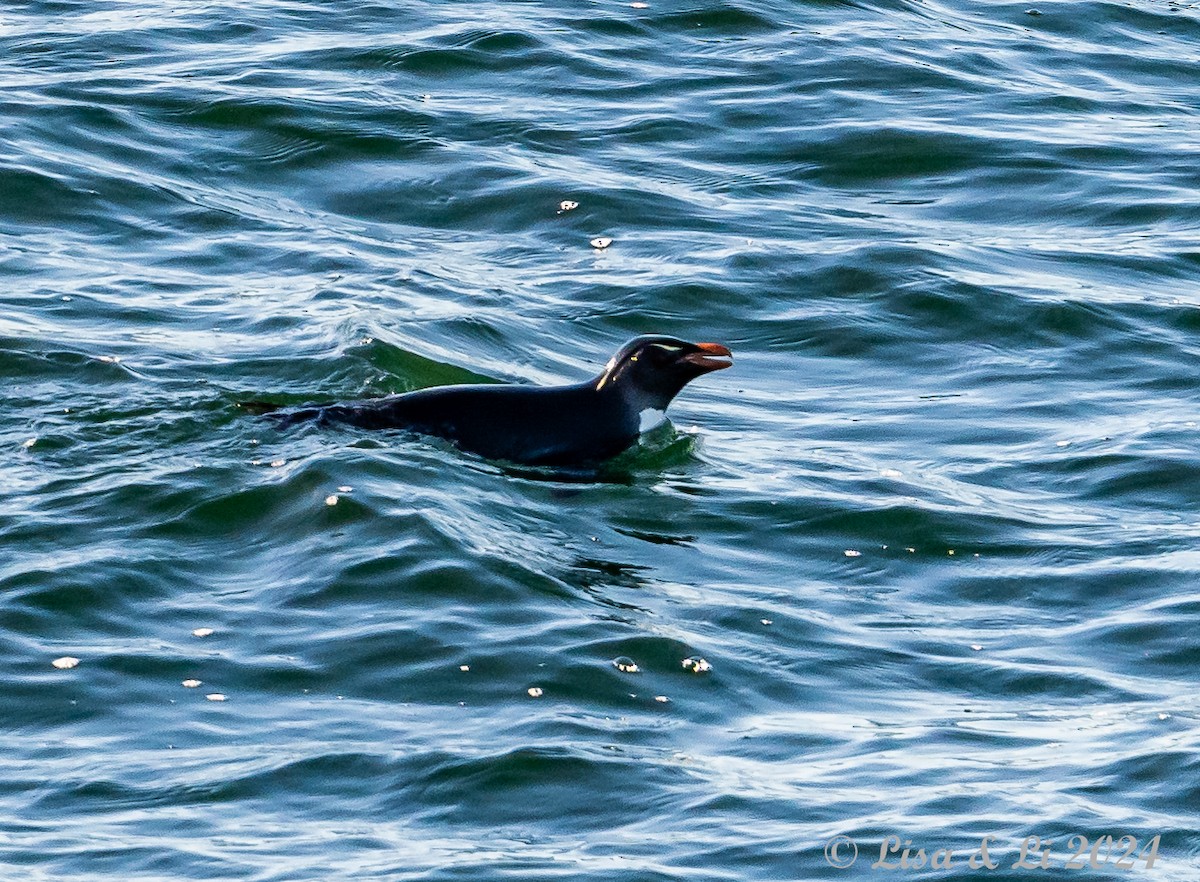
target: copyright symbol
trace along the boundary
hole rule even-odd
[[[837,835],[826,842],[824,850],[826,861],[833,867],[839,869],[849,868],[856,861],[858,854],[858,848],[854,841],[844,835]]]

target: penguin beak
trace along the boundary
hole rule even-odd
[[[732,353],[727,347],[721,344],[710,342],[695,343],[695,350],[683,356],[681,360],[701,368],[705,372],[727,368],[732,366]]]

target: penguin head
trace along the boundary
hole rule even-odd
[[[724,345],[709,342],[691,343],[674,337],[658,335],[644,335],[629,341],[610,360],[595,382],[595,390],[623,396],[638,410],[649,408],[662,411],[687,383],[701,375],[731,366],[732,353]]]

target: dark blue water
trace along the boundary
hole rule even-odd
[[[493,880],[739,880],[911,878],[1200,879],[1200,551],[1200,67],[1200,10],[1188,2],[659,2],[181,2],[7,2],[0,14],[0,864],[0,879]],[[689,385],[662,426],[597,478],[517,470],[412,436],[316,425],[281,431],[236,403],[344,400],[480,379],[554,384],[592,376],[626,338],[650,331],[729,344],[736,367]],[[1016,865],[1025,836],[1049,845],[1047,871]],[[967,864],[988,836],[996,869]]]

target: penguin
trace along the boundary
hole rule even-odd
[[[594,378],[577,384],[544,387],[516,384],[472,384],[435,387],[373,400],[306,408],[273,414],[285,427],[314,419],[319,424],[344,424],[367,429],[403,429],[448,440],[460,449],[490,459],[535,466],[574,466],[598,463],[615,456],[636,443],[641,433],[664,421],[667,406],[688,382],[702,375],[732,366],[732,353],[726,346],[712,342],[692,343],[666,335],[642,335],[626,343]]]

